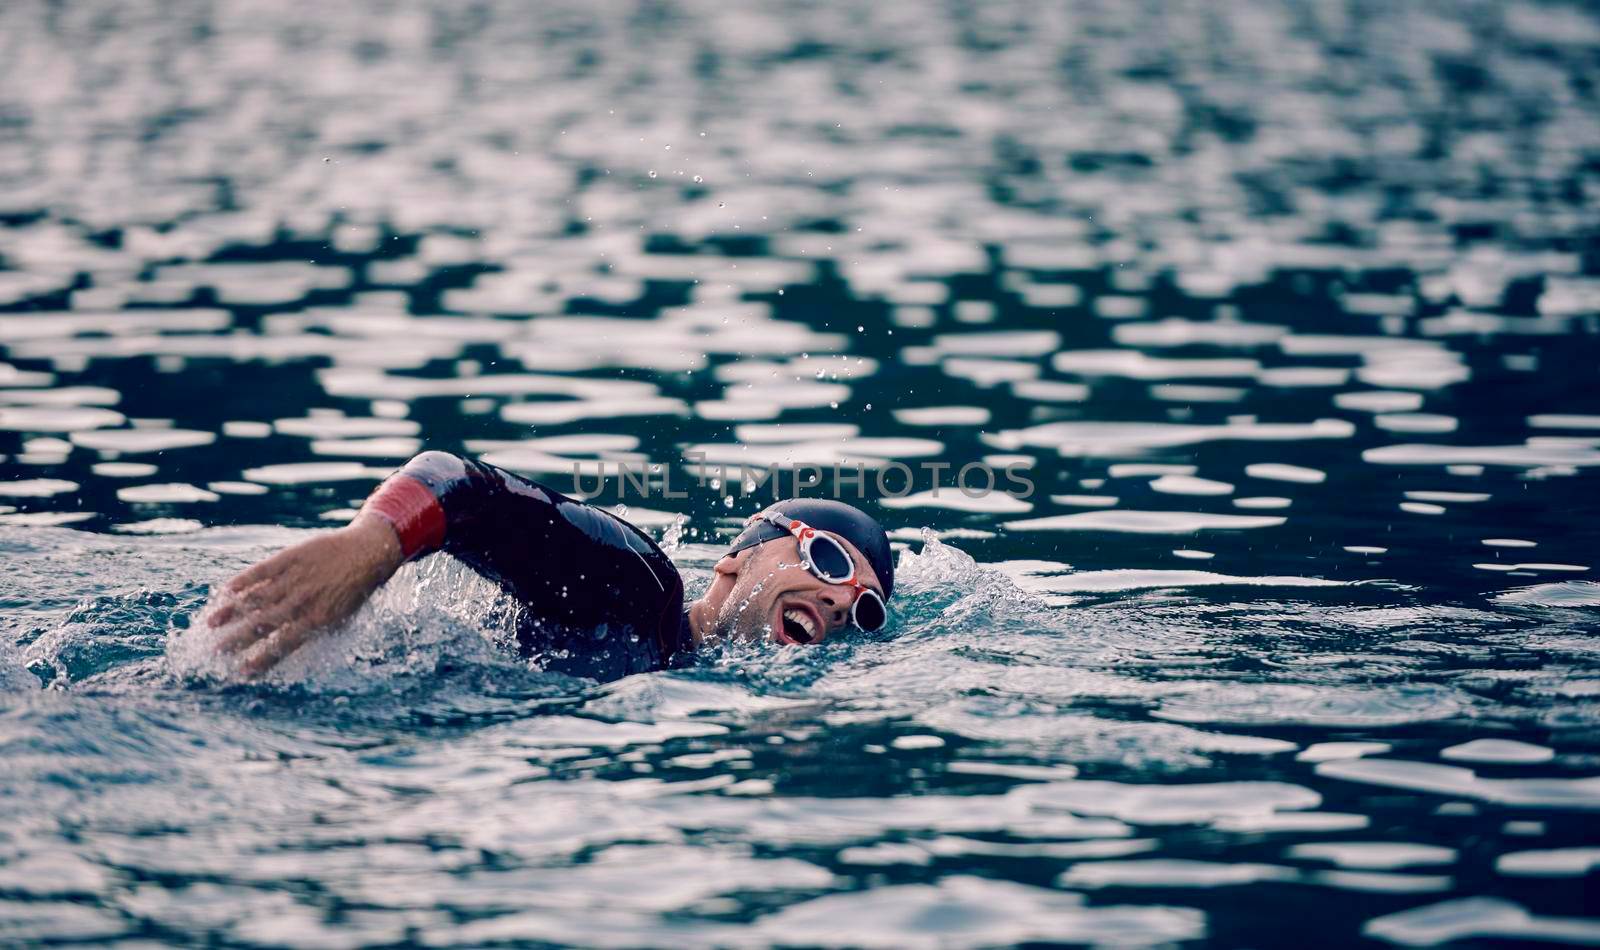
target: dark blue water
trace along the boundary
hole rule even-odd
[[[1595,894],[1600,855],[1600,668],[1595,467],[1600,464],[1600,16],[1577,3],[752,4],[279,3],[223,1],[0,6],[0,942],[234,946],[964,946],[1203,943],[1229,947],[1600,940]],[[505,649],[492,587],[444,557],[406,567],[343,632],[302,652],[264,683],[241,682],[191,625],[213,585],[276,549],[347,520],[375,482],[424,447],[467,453],[569,488],[575,460],[613,472],[597,499],[657,533],[699,591],[729,530],[763,501],[704,464],[863,466],[869,506],[903,545],[892,628],[815,648],[723,647],[689,670],[601,684],[548,674]],[[1031,495],[959,493],[954,472],[973,462],[1025,473]],[[879,492],[874,474],[933,461],[951,467],[899,490]],[[648,498],[615,476],[622,465],[650,474]]]

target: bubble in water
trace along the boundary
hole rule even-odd
[[[692,180],[696,183],[702,183],[704,180],[701,175],[694,175]]]
[[[781,288],[777,290],[777,294],[780,296],[784,295],[785,291]]]
[[[872,404],[871,403],[867,403],[864,408],[867,410],[871,410],[872,406]]]
[[[830,402],[830,408],[835,410],[839,408],[839,403],[835,401]]]
[[[857,332],[864,332],[864,325],[858,325],[857,328]]]
[[[726,204],[727,203],[719,201],[717,206],[719,207],[717,208],[725,208]]]
[[[612,512],[615,515],[620,518],[625,518],[627,515],[629,510],[627,504],[619,504],[613,507]]]
[[[657,172],[653,169],[648,172],[649,177],[653,179],[657,177]]]
[[[734,505],[734,499],[732,495],[726,495],[723,499],[723,504],[725,508],[731,509]]]

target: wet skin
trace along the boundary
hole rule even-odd
[[[766,639],[781,644],[819,643],[852,624],[849,617],[856,594],[853,586],[823,582],[803,566],[796,539],[784,536],[724,557],[716,564],[713,583],[704,596],[690,607],[690,621],[698,643],[719,639],[755,640]],[[857,580],[882,596],[882,583],[860,552],[844,538],[825,532],[840,542],[855,563]],[[809,622],[812,635],[807,639],[806,631],[784,621],[787,611],[800,611]]]

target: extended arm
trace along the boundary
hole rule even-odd
[[[498,468],[440,452],[420,454],[375,491],[350,526],[299,544],[242,573],[224,587],[211,616],[211,626],[224,628],[223,650],[246,651],[245,671],[263,672],[316,633],[349,617],[404,561],[444,549],[501,586],[523,606],[525,617],[518,634],[526,651],[545,649],[586,654],[622,648],[616,673],[635,672],[640,664],[658,665],[677,648],[682,581],[666,556],[642,532],[608,514]]]

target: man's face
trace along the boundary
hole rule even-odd
[[[856,592],[853,586],[827,583],[803,567],[797,539],[783,536],[740,552],[742,559],[725,558],[718,568],[721,574],[736,569],[733,587],[717,608],[715,628],[719,637],[740,640],[768,639],[779,644],[819,643],[851,624],[850,615]],[[852,544],[832,534],[844,547],[856,565],[856,579],[882,596],[882,586],[872,568]]]

